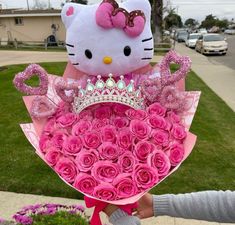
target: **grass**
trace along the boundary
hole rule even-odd
[[[186,82],[188,90],[201,90],[202,94],[200,103],[190,131],[198,135],[198,140],[195,148],[189,157],[177,171],[158,186],[151,191],[154,193],[173,193],[188,192],[213,189],[215,190],[226,189],[234,189],[235,183],[235,138],[235,114],[226,104],[197,77],[195,73],[191,72]],[[13,65],[0,72],[0,154],[0,190],[24,193],[28,193],[75,198],[82,198],[80,194],[62,182],[52,170],[35,155],[33,147],[28,142],[22,132],[18,124],[24,122],[30,122],[30,118],[22,101],[21,96],[15,89],[12,84],[12,79],[17,72],[24,70],[26,65]],[[67,63],[42,63],[41,65],[50,73],[62,75]]]

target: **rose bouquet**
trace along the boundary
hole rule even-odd
[[[99,76],[97,81],[92,83],[89,79],[85,89],[77,89],[79,81],[73,80],[65,80],[49,74],[45,80],[46,72],[36,65],[29,66],[26,71],[17,75],[14,82],[18,89],[32,95],[34,91],[31,87],[26,87],[24,81],[34,74],[38,74],[41,81],[41,86],[34,90],[42,96],[28,96],[23,98],[32,118],[34,124],[22,124],[21,126],[27,138],[35,148],[38,155],[70,186],[83,193],[88,207],[97,206],[96,214],[109,203],[120,205],[124,208],[129,203],[128,211],[138,199],[176,170],[192,151],[196,138],[189,130],[200,96],[200,92],[186,92],[177,88],[177,82],[185,77],[190,67],[190,60],[186,57],[181,57],[173,52],[169,52],[160,65],[160,77],[154,78],[147,78],[141,82],[130,81],[129,85],[124,83],[124,87],[119,85],[123,80],[116,81],[112,78],[103,81]],[[180,64],[181,68],[171,76],[169,66],[172,61]],[[136,108],[131,105],[134,101],[142,107]],[[140,93],[135,86],[141,86]],[[78,112],[79,106],[84,107]],[[99,201],[107,203],[100,205]],[[100,103],[100,99],[105,100]],[[47,89],[43,88],[43,84]]]

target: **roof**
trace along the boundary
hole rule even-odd
[[[0,18],[11,17],[38,17],[55,16],[60,16],[61,14],[61,10],[57,9],[38,10],[33,10],[17,9],[1,9],[0,12]]]

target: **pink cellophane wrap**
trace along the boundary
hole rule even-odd
[[[185,153],[183,161],[169,173],[165,178],[160,181],[157,185],[169,176],[179,168],[182,162],[188,157],[192,150],[196,142],[196,136],[188,131],[190,127],[195,113],[197,108],[200,96],[200,92],[196,91],[192,91],[188,92],[184,92],[187,104],[186,105],[186,109],[183,114],[181,114],[182,123],[186,128],[188,132],[187,137],[184,142]],[[46,162],[39,148],[39,143],[40,135],[47,120],[42,119],[38,120],[36,119],[32,119],[32,123],[25,124],[21,124],[21,127],[24,133],[28,140],[32,145],[35,149],[40,158],[46,163]],[[58,80],[63,78],[53,75],[49,75],[49,86],[47,96],[50,101],[54,104],[57,105],[61,100],[56,93],[55,88],[55,84]],[[147,192],[152,188],[129,198],[113,201],[105,201],[105,202],[114,204],[119,205],[124,205],[134,203],[138,201],[140,197],[141,197]],[[23,99],[29,112],[33,99],[37,96],[24,96]],[[68,81],[73,80],[66,72],[64,78],[68,80]],[[84,193],[82,193],[86,196],[93,199],[100,200]],[[73,188],[73,186],[67,182],[61,177],[60,177],[63,181]],[[75,79],[82,76],[80,74],[74,77]],[[180,89],[183,89],[183,84],[181,81]],[[81,81],[85,80],[83,75]]]

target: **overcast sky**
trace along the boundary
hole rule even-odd
[[[206,15],[212,14],[220,18],[226,18],[230,19],[234,18],[235,20],[235,0],[171,0],[172,5],[178,9],[178,12],[181,16],[183,20],[184,20],[190,17],[194,18],[200,21],[205,18]],[[2,4],[4,8],[18,7],[22,7],[26,8],[27,6],[27,0],[0,0],[0,4]],[[47,4],[50,2],[51,6],[56,8],[60,7],[61,3],[65,1],[66,0],[39,0]],[[89,3],[94,3],[99,2],[102,0],[89,0]],[[30,5],[32,6],[34,1],[35,0],[28,0]]]

